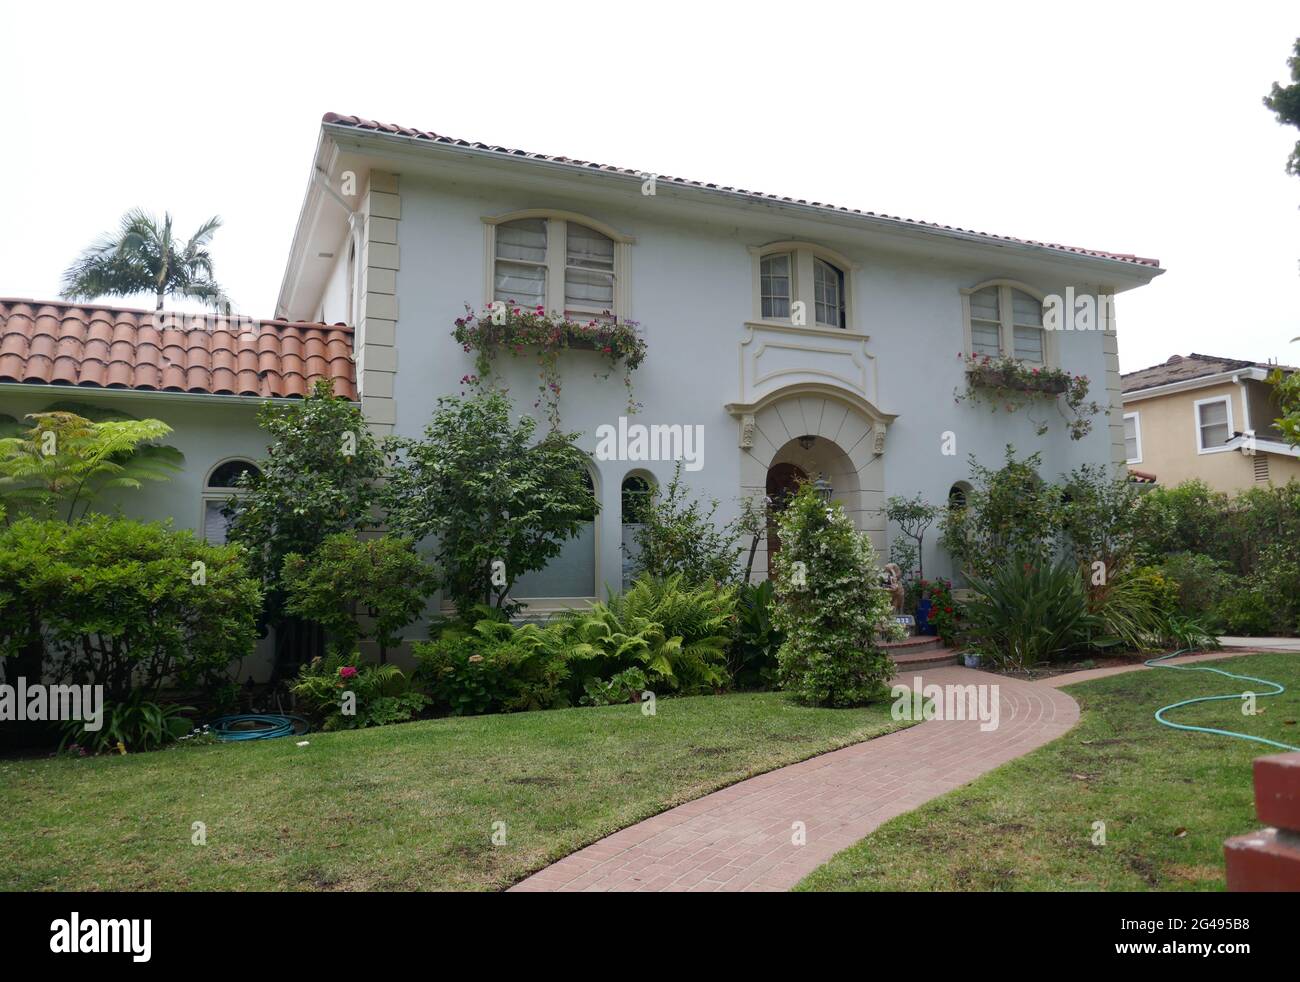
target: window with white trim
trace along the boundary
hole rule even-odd
[[[1126,461],[1127,464],[1136,464],[1142,461],[1140,418],[1137,412],[1125,413],[1123,417]]]
[[[208,475],[202,495],[203,503],[203,514],[202,537],[207,543],[224,546],[232,520],[223,513],[230,498],[242,496],[248,492],[240,486],[240,479],[245,473],[258,474],[259,470],[250,460],[232,459],[219,464]]]
[[[500,223],[495,226],[492,280],[492,298],[528,308],[541,307],[577,318],[610,317],[618,310],[617,253],[620,243],[594,228],[566,218],[530,217]]]
[[[1043,327],[1041,299],[1013,284],[994,282],[964,292],[966,317],[967,353],[974,357],[996,358],[1009,356],[1029,366],[1047,366],[1046,334]]]
[[[818,328],[849,329],[854,321],[848,271],[854,267],[848,259],[825,247],[788,240],[750,249],[755,258],[755,280],[754,315],[761,320]]]
[[[1197,436],[1197,448],[1199,453],[1212,452],[1223,448],[1233,435],[1232,414],[1229,396],[1224,396],[1202,400],[1198,400],[1195,405]]]

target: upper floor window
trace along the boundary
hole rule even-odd
[[[853,323],[848,271],[854,267],[848,259],[824,247],[808,243],[791,241],[775,243],[750,249],[755,257],[755,316],[761,320],[786,322],[798,326],[846,329]]]
[[[1046,339],[1042,321],[1042,300],[1021,285],[1008,282],[995,282],[962,291],[965,309],[966,350],[971,356],[996,358],[1008,356],[1031,366],[1045,366],[1048,362]]]
[[[1232,407],[1228,395],[1206,399],[1197,400],[1194,404],[1196,418],[1197,446],[1198,453],[1206,453],[1226,449],[1225,445],[1233,435]]]
[[[530,308],[541,307],[552,313],[563,313],[576,319],[610,316],[625,317],[627,264],[623,248],[633,240],[591,220],[562,213],[526,213],[500,221],[486,219],[491,240],[490,300],[499,300]]]

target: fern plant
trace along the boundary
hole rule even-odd
[[[298,679],[291,688],[294,695],[301,700],[307,712],[321,720],[323,730],[355,729],[409,720],[427,704],[428,698],[412,689],[410,681],[396,665],[361,664],[359,656],[336,653],[324,658],[316,658],[302,668]]]

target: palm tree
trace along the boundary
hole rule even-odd
[[[166,212],[160,228],[156,218],[141,209],[132,209],[123,216],[118,234],[107,234],[88,249],[65,271],[62,295],[65,299],[93,300],[101,296],[128,296],[141,293],[154,293],[157,310],[162,310],[165,296],[173,295],[200,300],[218,312],[230,313],[230,301],[213,278],[212,259],[206,248],[222,220],[215,216],[206,221],[183,245],[173,238],[171,214]]]

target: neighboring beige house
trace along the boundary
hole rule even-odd
[[[1166,363],[1121,376],[1127,463],[1136,479],[1169,487],[1197,477],[1216,490],[1231,492],[1262,484],[1284,484],[1291,478],[1300,479],[1300,448],[1288,446],[1274,423],[1281,413],[1267,377],[1276,366],[1265,363],[1192,354],[1187,356],[1174,355]],[[1298,370],[1283,366],[1285,373]]]

